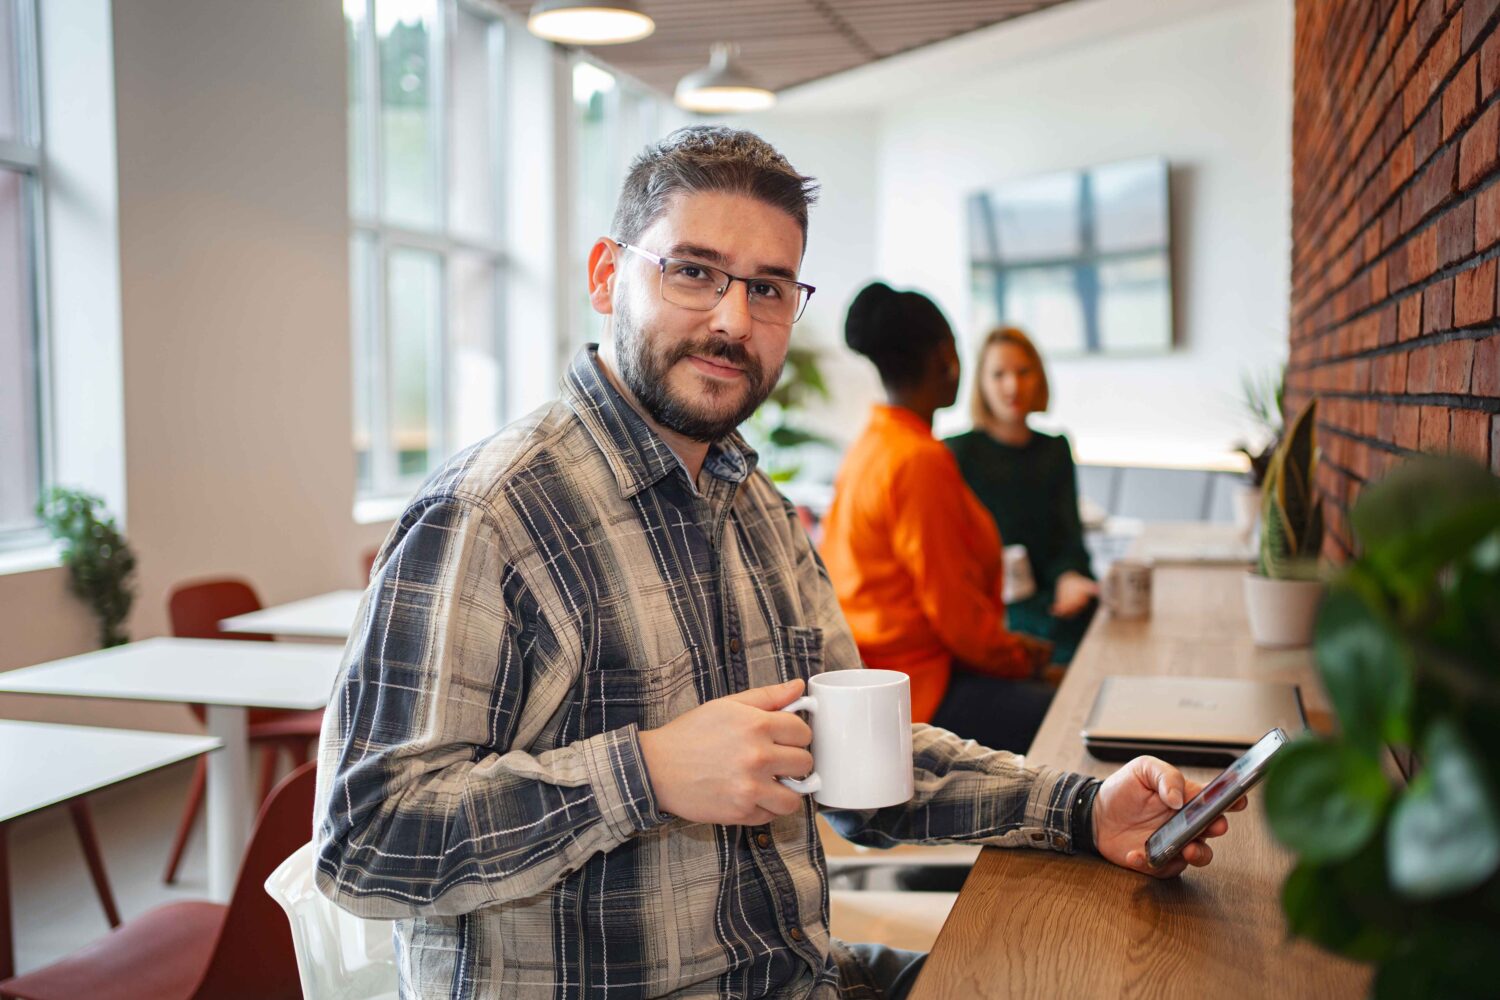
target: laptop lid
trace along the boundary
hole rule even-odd
[[[1114,749],[1133,748],[1145,753],[1161,747],[1248,748],[1272,728],[1279,727],[1293,736],[1307,727],[1298,686],[1290,683],[1223,678],[1140,676],[1105,676],[1082,731],[1086,746],[1107,746]]]

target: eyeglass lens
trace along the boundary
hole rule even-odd
[[[713,309],[727,292],[731,279],[723,271],[695,262],[668,258],[664,263],[661,276],[661,294],[664,300],[684,308],[701,311]],[[752,317],[763,322],[789,324],[799,319],[806,302],[806,290],[796,283],[782,279],[757,277],[740,280],[747,284],[749,311]]]

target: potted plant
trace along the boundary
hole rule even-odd
[[[136,563],[135,555],[104,508],[102,499],[83,492],[55,487],[47,491],[38,505],[38,513],[51,534],[62,542],[61,560],[68,569],[73,593],[88,603],[99,623],[100,646],[111,647],[128,642],[128,634],[122,629],[134,599],[133,575]]]
[[[1480,466],[1460,459],[1416,459],[1364,491],[1350,518],[1363,552],[1335,581],[1317,622],[1315,659],[1341,728],[1334,737],[1305,736],[1278,754],[1267,780],[1264,803],[1272,831],[1299,859],[1283,886],[1282,902],[1290,930],[1333,952],[1375,964],[1374,997],[1494,997],[1497,979],[1489,959],[1500,952],[1500,481]],[[1386,746],[1415,749],[1404,784],[1387,764]]]
[[[1317,455],[1315,427],[1317,401],[1313,400],[1297,417],[1271,456],[1263,483],[1258,567],[1245,575],[1245,597],[1251,635],[1257,645],[1272,647],[1304,647],[1311,642],[1314,622],[1326,588],[1317,565],[1323,537],[1322,509],[1315,482]]]

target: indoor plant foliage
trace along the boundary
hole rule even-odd
[[[1285,365],[1263,375],[1241,374],[1241,404],[1245,412],[1265,435],[1265,442],[1260,448],[1253,448],[1248,444],[1239,445],[1237,450],[1246,456],[1250,465],[1248,476],[1251,485],[1258,489],[1262,486],[1272,457],[1283,433],[1282,415],[1284,405]]]
[[[133,575],[137,559],[99,498],[79,491],[55,487],[46,492],[38,506],[38,513],[53,536],[63,542],[61,560],[69,570],[71,591],[89,604],[98,621],[101,647],[109,647],[127,643],[128,637],[123,627],[134,599]]]
[[[1265,805],[1273,831],[1299,858],[1282,891],[1290,929],[1332,951],[1377,964],[1376,997],[1493,997],[1496,977],[1488,959],[1500,950],[1500,593],[1500,481],[1477,465],[1456,459],[1423,459],[1406,464],[1363,494],[1350,517],[1363,554],[1338,576],[1316,623],[1316,662],[1342,729],[1334,738],[1304,737],[1277,756],[1268,779]],[[1386,765],[1386,745],[1415,750],[1415,776],[1403,788]]]
[[[1315,398],[1297,417],[1270,457],[1263,480],[1262,517],[1258,569],[1261,575],[1273,579],[1316,579],[1323,536],[1322,508],[1315,481],[1317,455],[1315,426],[1317,402]]]
[[[1318,456],[1315,430],[1317,403],[1314,399],[1292,422],[1269,460],[1262,492],[1258,567],[1245,577],[1246,610],[1252,637],[1258,645],[1276,647],[1306,646],[1311,640],[1314,620],[1324,593],[1318,561],[1323,539],[1322,508],[1315,481]]]
[[[788,350],[782,376],[776,387],[746,424],[747,436],[761,454],[762,465],[773,482],[784,483],[795,479],[801,470],[801,463],[796,461],[798,450],[809,445],[833,446],[828,438],[799,426],[797,416],[811,398],[829,399],[829,391],[818,363],[817,351],[795,347]]]

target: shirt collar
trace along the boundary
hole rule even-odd
[[[677,470],[685,470],[676,455],[619,393],[603,371],[597,357],[597,344],[587,344],[577,352],[564,378],[564,401],[574,410],[604,456],[623,495],[626,500]],[[736,430],[710,445],[703,467],[712,476],[736,484],[746,480],[754,470],[758,456]]]
[[[934,438],[932,428],[915,413],[907,408],[885,404],[877,404],[873,407],[872,424],[885,424],[899,427],[905,430],[916,433],[927,439]]]

